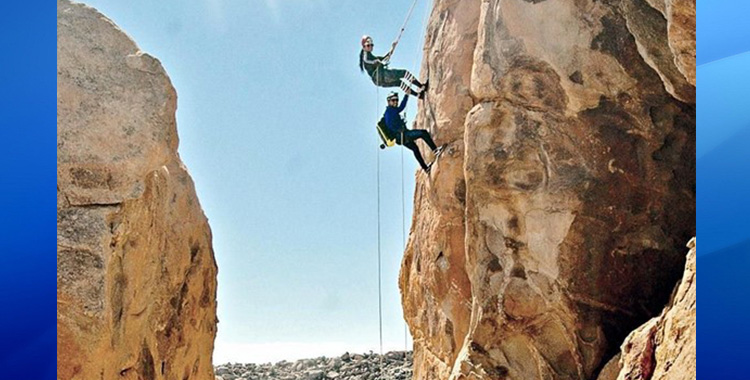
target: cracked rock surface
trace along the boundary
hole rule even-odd
[[[140,51],[131,39],[107,18],[92,8],[65,0],[57,1],[57,91],[58,127],[57,150],[57,373],[58,379],[213,379],[212,354],[216,328],[216,268],[211,242],[211,232],[196,195],[193,183],[177,152],[178,140],[175,118],[176,93],[158,59]]]
[[[691,22],[689,4],[680,1],[556,0],[436,0],[428,23],[421,77],[430,81],[430,93],[420,107],[416,128],[429,129],[438,144],[448,144],[429,177],[417,172],[414,217],[400,275],[402,303],[414,341],[414,379],[595,379],[631,331],[661,312],[682,275],[685,262],[684,245],[695,233],[695,118],[694,55],[686,36]]]

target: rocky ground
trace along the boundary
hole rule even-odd
[[[270,363],[262,364],[247,364],[231,363],[215,366],[216,380],[324,380],[328,379],[347,380],[406,380],[412,378],[412,352],[394,351],[386,353],[382,356],[376,353],[362,354],[352,354],[346,353],[340,357],[307,359],[290,362],[282,361],[274,364]]]

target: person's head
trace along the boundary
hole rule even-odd
[[[388,106],[394,106],[394,107],[398,106],[399,96],[397,92],[391,92],[387,97],[387,102]]]
[[[371,37],[367,35],[363,35],[361,39],[361,43],[362,51],[364,51],[360,54],[359,61],[359,65],[361,72],[365,72],[364,57],[364,52],[371,53],[374,45]]]
[[[361,45],[363,50],[369,52],[373,50],[374,45],[373,41],[371,37],[367,35],[364,35],[361,39]]]

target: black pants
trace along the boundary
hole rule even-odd
[[[410,82],[418,87],[422,87],[424,85],[416,79],[411,73],[403,69],[390,69],[386,67],[381,67],[376,70],[371,77],[373,81],[377,86],[384,87],[400,87],[403,79],[407,84]]]
[[[416,143],[417,140],[422,139],[429,146],[431,150],[435,151],[437,147],[430,135],[426,130],[403,130],[403,142],[401,133],[396,138],[397,143],[413,151],[415,157],[423,170],[427,170],[427,165],[423,159]]]

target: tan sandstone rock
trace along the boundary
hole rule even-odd
[[[696,85],[696,0],[667,0],[667,14],[669,38],[669,45],[678,68],[690,84]]]
[[[694,88],[681,73],[671,58],[669,28],[655,0],[632,9],[622,1],[550,0],[436,0],[427,29],[421,78],[430,80],[431,92],[421,105],[416,127],[429,129],[439,144],[449,144],[429,177],[418,172],[413,223],[399,278],[405,314],[414,339],[414,379],[590,379],[597,376],[629,331],[660,312],[681,275],[684,261],[680,246],[695,233],[695,119]],[[637,12],[651,15],[634,20]]]
[[[476,38],[479,1],[452,0],[436,2],[427,31],[425,62],[422,71],[431,70],[433,93],[446,94],[420,106],[419,124],[429,123],[436,141],[449,143],[443,155],[439,170],[435,172],[431,185],[420,177],[415,190],[415,213],[421,215],[421,222],[412,226],[409,247],[419,245],[419,249],[406,249],[400,282],[403,304],[414,341],[415,378],[434,379],[447,378],[468,330],[471,314],[471,286],[466,273],[464,231],[464,216],[466,189],[463,174],[463,119],[454,115],[464,115],[473,105],[470,89],[473,49]]]
[[[687,82],[695,87],[696,33],[696,0],[647,0],[649,5],[659,12],[666,22],[657,22],[659,28],[666,24],[668,42],[671,52],[663,52],[659,48],[656,54],[671,59]],[[634,1],[621,3],[627,9],[641,8],[640,12],[627,13],[631,22],[643,24],[643,20],[637,21],[634,16],[639,13],[647,18],[643,13],[654,15],[655,14],[642,7],[642,2]],[[652,35],[658,39],[663,39],[663,37]],[[666,66],[670,62],[661,62]],[[664,35],[663,30],[659,34]]]
[[[175,120],[176,94],[158,59],[140,51],[134,42],[107,18],[91,8],[64,0],[58,0],[58,93],[57,208],[58,214],[57,283],[58,379],[213,379],[212,353],[216,327],[216,267],[211,242],[211,232],[196,196],[193,183],[177,153],[178,139]]]

